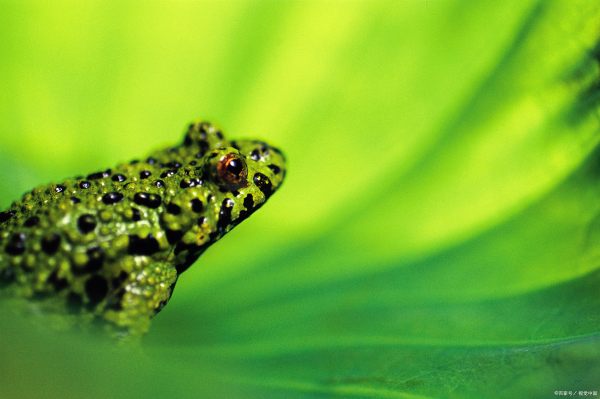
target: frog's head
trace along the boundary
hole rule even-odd
[[[235,201],[241,199],[246,201],[246,209],[257,209],[276,191],[283,182],[286,172],[284,155],[279,149],[259,140],[240,140],[228,141],[220,130],[208,122],[202,121],[190,125],[184,140],[184,147],[192,147],[197,153],[197,157],[202,159],[203,172],[202,177],[205,184],[212,187],[212,192],[221,194],[222,199],[229,198]],[[248,195],[252,196],[254,205],[250,206]]]
[[[260,173],[268,177],[268,181],[262,182],[254,183],[267,189],[265,185],[270,185],[272,190],[271,195],[281,184],[285,176],[285,157],[279,149],[259,140],[238,140],[230,141],[226,140],[221,130],[209,122],[201,121],[189,125],[182,147],[193,148],[197,158],[205,158],[204,164],[211,164],[209,179],[222,188],[242,188],[249,177],[253,179],[256,173]],[[267,199],[270,194],[264,195]]]
[[[176,204],[198,220],[183,236],[183,241],[177,244],[175,255],[181,258],[178,270],[183,271],[194,261],[198,254],[256,211],[274,194],[281,185],[286,173],[284,156],[280,150],[262,141],[254,140],[240,140],[228,141],[219,129],[207,122],[200,122],[190,125],[181,149],[193,157],[195,168],[188,176],[195,181],[193,188],[183,190],[179,195]],[[166,215],[167,221],[179,222],[179,229],[189,220],[183,212],[180,216]],[[182,186],[190,187],[187,183]]]

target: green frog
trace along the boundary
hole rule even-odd
[[[286,173],[284,156],[279,149],[257,140],[227,140],[221,131],[209,122],[200,121],[189,125],[181,144],[155,152],[143,160],[136,160],[108,169],[33,189],[0,214],[0,287],[12,297],[22,297],[35,301],[44,309],[69,315],[77,319],[98,322],[110,330],[139,336],[148,330],[151,318],[169,301],[179,276],[190,267],[207,248],[262,206],[281,185]]]

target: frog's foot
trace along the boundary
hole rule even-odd
[[[108,298],[103,317],[119,330],[124,331],[129,335],[140,336],[147,332],[151,319],[166,303],[170,297],[177,279],[177,273],[174,267],[168,263],[157,263],[136,273],[131,273],[123,283],[121,289],[116,291],[113,297]]]

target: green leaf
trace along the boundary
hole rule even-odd
[[[103,167],[179,140],[179,128],[198,115],[219,122],[230,136],[263,137],[283,148],[290,162],[286,184],[263,209],[209,250],[181,279],[170,303],[155,319],[150,333],[139,346],[120,344],[74,331],[56,332],[46,327],[53,316],[36,314],[34,303],[24,316],[9,298],[0,302],[0,397],[36,397],[430,398],[559,397],[558,391],[598,391],[600,371],[600,203],[598,130],[600,5],[585,1],[444,1],[221,2],[79,3],[4,2],[0,7],[0,70],[5,82],[0,101],[0,205],[4,206],[33,185]]]

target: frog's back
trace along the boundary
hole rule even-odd
[[[164,170],[158,166],[160,161],[151,158],[146,161],[120,165],[115,168],[64,181],[59,184],[41,186],[26,194],[0,215],[0,280],[13,295],[44,301],[44,306],[64,307],[69,313],[86,314],[90,318],[101,315],[129,328],[134,328],[122,314],[124,308],[139,300],[138,295],[155,295],[151,306],[157,310],[159,302],[166,302],[177,277],[176,266],[168,263],[171,251],[161,220],[161,215],[167,203],[172,199],[179,172],[169,169],[169,179],[160,179]],[[148,278],[162,281],[166,286],[161,295],[150,285],[144,285],[143,281]],[[134,287],[135,282],[140,292],[130,292]],[[155,264],[161,266],[157,269],[148,267]],[[135,327],[144,330],[146,325]]]

